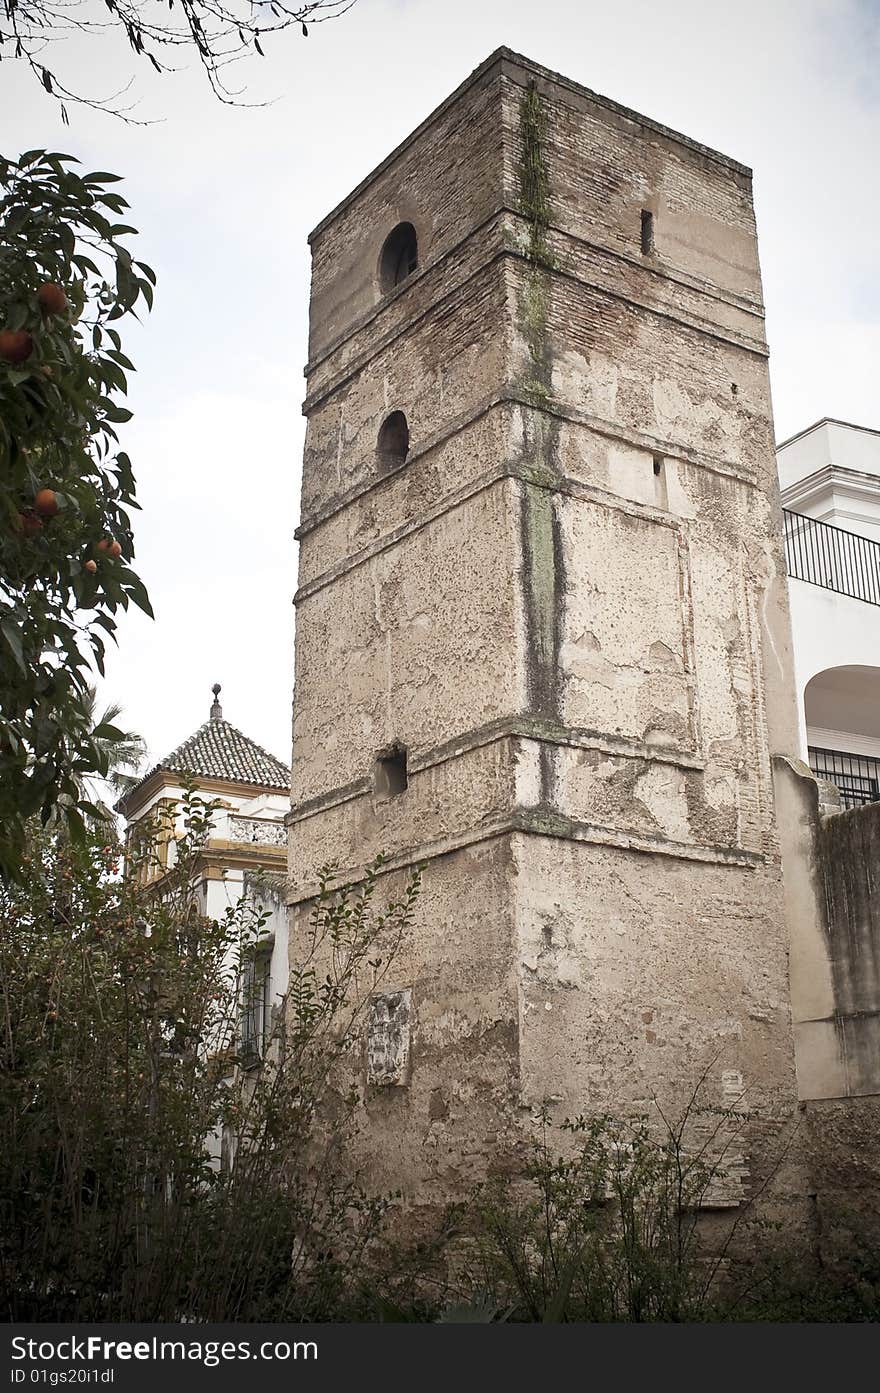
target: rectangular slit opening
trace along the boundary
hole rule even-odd
[[[652,457],[652,465],[654,481],[654,505],[664,509],[668,509],[667,480],[665,461],[665,457],[655,453]]]

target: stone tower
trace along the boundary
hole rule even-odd
[[[740,164],[502,48],[486,62],[315,229],[297,621],[291,832],[291,953],[298,952],[319,865],[334,858],[349,878],[380,850],[389,854],[389,884],[415,861],[426,866],[416,922],[374,1012],[359,1069],[364,1094],[363,1143],[376,1183],[401,1184],[416,1201],[442,1199],[490,1167],[531,1109],[548,1098],[557,1117],[660,1097],[675,1107],[705,1070],[712,1102],[739,1099],[783,1121],[795,1103],[786,938],[770,755],[797,748],[789,631],[761,289],[749,171]]]

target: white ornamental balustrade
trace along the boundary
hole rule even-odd
[[[230,815],[229,820],[229,836],[231,840],[239,842],[250,842],[281,847],[286,845],[287,833],[282,820]]]

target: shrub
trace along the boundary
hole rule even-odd
[[[319,1137],[313,1124],[336,1059],[351,1046],[369,988],[381,977],[411,914],[419,884],[415,872],[401,900],[380,908],[374,904],[378,865],[369,868],[362,885],[331,893],[328,867],[312,920],[312,951],[294,973],[285,1009],[280,1010],[260,1069],[242,1068],[241,987],[249,956],[259,946],[265,917],[255,902],[242,901],[219,922],[199,915],[192,889],[213,806],[189,791],[172,869],[145,888],[141,873],[149,845],[135,854],[122,879],[112,873],[121,848],[90,833],[76,844],[31,828],[23,883],[0,888],[0,1128],[0,1295],[6,1317],[16,1321],[317,1319],[355,1309],[365,1300],[361,1269],[388,1202],[368,1197],[340,1163],[356,1099],[335,1100],[335,1128]]]

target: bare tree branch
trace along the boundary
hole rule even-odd
[[[240,104],[242,92],[229,86],[225,70],[247,56],[265,56],[264,42],[280,31],[295,27],[307,38],[312,26],[345,14],[357,0],[313,0],[304,4],[286,4],[281,0],[0,0],[0,58],[25,63],[45,91],[61,103],[63,120],[68,121],[66,103],[74,103],[111,113],[132,122],[131,107],[120,105],[120,99],[131,89],[131,78],[118,92],[98,97],[72,89],[59,75],[49,53],[71,35],[116,34],[125,38],[132,53],[161,73],[174,71],[173,58],[195,51],[215,97],[227,104]]]

